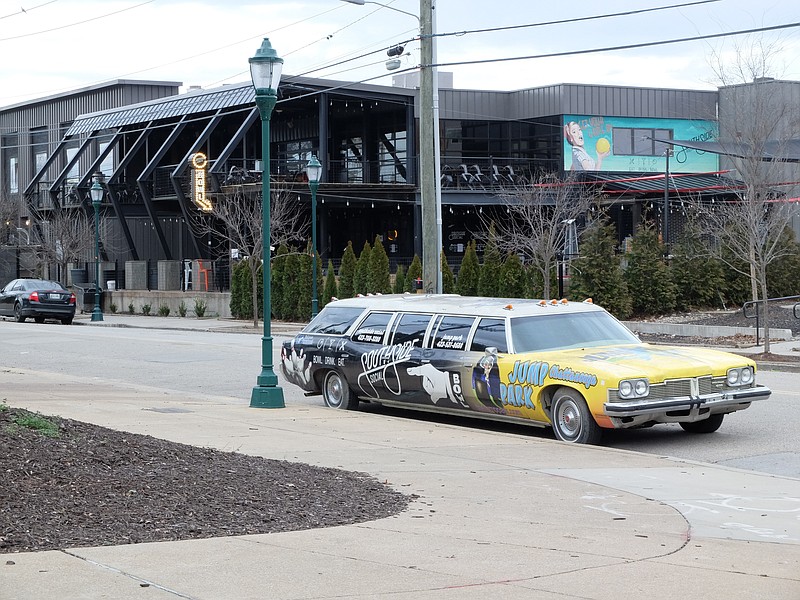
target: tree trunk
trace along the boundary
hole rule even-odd
[[[259,323],[258,312],[259,307],[258,300],[258,287],[261,282],[258,279],[258,265],[252,256],[249,260],[249,268],[251,275],[251,283],[252,285],[251,290],[252,298],[253,320],[254,328],[258,328]]]
[[[764,352],[769,355],[770,351],[770,313],[767,295],[766,270],[764,267],[759,278],[764,309],[763,312],[764,340]]]

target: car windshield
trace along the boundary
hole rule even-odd
[[[561,349],[592,347],[607,345],[640,343],[637,337],[608,313],[599,311],[579,313],[513,318],[511,322],[512,338],[515,352],[532,352]]]

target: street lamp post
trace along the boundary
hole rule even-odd
[[[91,322],[103,321],[103,314],[100,305],[100,277],[99,273],[100,267],[99,236],[99,212],[104,192],[102,185],[100,183],[101,174],[95,174],[94,181],[90,189],[90,195],[94,211],[95,247],[95,295],[94,293],[95,301],[91,317]]]
[[[318,312],[317,273],[317,262],[318,258],[317,249],[317,237],[316,196],[322,173],[322,166],[316,156],[312,156],[306,167],[307,175],[311,192],[311,204],[312,214],[311,218],[312,240],[312,283],[311,314],[312,318],[316,316]]]
[[[435,0],[420,0],[419,16],[404,11],[383,3],[370,0],[342,0],[349,3],[358,5],[373,4],[412,16],[418,20],[420,31],[420,186],[422,209],[423,286],[426,291],[442,292],[442,277],[440,255],[442,247],[441,174],[439,121],[437,60],[436,43]]]
[[[273,368],[273,355],[271,331],[271,266],[270,243],[270,130],[269,126],[271,114],[277,102],[277,92],[284,60],[279,58],[266,37],[262,43],[254,56],[249,59],[251,76],[255,92],[255,101],[259,110],[262,126],[262,202],[263,320],[262,353],[262,370],[252,391],[250,406],[260,408],[284,408],[283,390],[278,385],[278,380]]]

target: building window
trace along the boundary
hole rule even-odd
[[[18,158],[14,156],[9,158],[9,172],[8,176],[9,180],[9,193],[19,193],[19,175],[18,171],[19,163]]]
[[[664,156],[669,145],[656,140],[673,140],[673,130],[666,129],[624,128],[613,127],[613,155],[618,156],[626,155],[635,156]]]

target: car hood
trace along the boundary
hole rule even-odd
[[[527,354],[533,360],[545,360],[561,369],[567,369],[573,372],[594,375],[600,378],[612,378],[647,377],[652,384],[675,377],[697,377],[707,375],[725,375],[729,368],[748,365],[756,366],[752,360],[732,353],[703,348],[666,346],[658,346],[644,343],[637,344],[565,350],[554,352]]]

